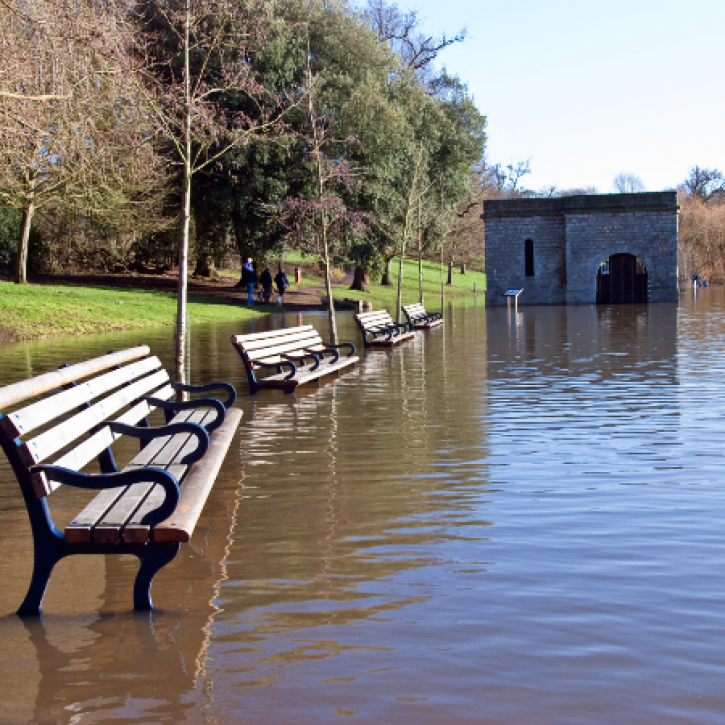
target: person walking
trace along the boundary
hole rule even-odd
[[[290,285],[289,281],[283,270],[280,263],[278,272],[274,278],[274,282],[277,287],[279,298],[279,303],[282,307],[284,300],[284,295],[286,290]]]
[[[268,266],[266,266],[260,277],[260,283],[262,286],[262,300],[265,304],[269,304],[273,291],[273,279]]]
[[[247,298],[247,305],[254,305],[254,291],[257,281],[257,276],[253,266],[252,259],[248,257],[246,262],[243,266],[242,273],[242,283],[246,288],[248,297]]]

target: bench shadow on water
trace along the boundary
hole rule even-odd
[[[603,307],[447,310],[445,325],[393,351],[368,351],[355,370],[287,396],[271,391],[248,398],[242,366],[228,335],[252,330],[221,326],[192,330],[192,381],[224,379],[238,387],[244,419],[190,544],[155,578],[153,592],[157,610],[145,616],[131,612],[130,593],[137,563],[121,557],[78,557],[60,564],[50,583],[43,620],[22,622],[11,613],[23,596],[32,565],[29,529],[13,477],[0,462],[0,639],[1,722],[324,722],[346,717],[365,723],[719,722],[723,712],[725,573],[720,565],[725,546],[721,532],[723,413],[708,403],[723,393],[723,293],[709,289],[709,296],[675,305]],[[20,346],[0,350],[0,384],[143,341],[167,364],[171,346],[169,333],[142,333]],[[53,510],[60,519],[77,511],[76,491]],[[359,342],[353,322],[347,315],[340,322],[341,339]],[[298,324],[296,314],[257,325]],[[324,333],[325,317],[305,317]]]

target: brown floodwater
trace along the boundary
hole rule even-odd
[[[356,369],[291,397],[273,391],[247,396],[243,371],[228,335],[252,330],[251,325],[194,327],[191,336],[191,377],[194,382],[225,378],[238,386],[244,418],[193,539],[153,582],[155,612],[134,615],[130,598],[137,561],[120,557],[75,557],[60,563],[50,582],[42,619],[22,621],[14,615],[29,581],[33,553],[29,527],[16,483],[4,459],[0,462],[0,723],[505,723],[725,723],[725,290],[712,288],[683,296],[679,305],[519,308],[518,313],[469,305],[447,309],[445,325],[392,352],[366,352]],[[0,385],[142,341],[169,363],[171,335],[166,329],[0,347]],[[78,511],[80,493],[60,491],[50,505],[61,524]],[[257,322],[257,328],[298,324],[297,313]],[[351,316],[342,315],[340,338],[358,340]],[[324,315],[304,316],[324,332]]]

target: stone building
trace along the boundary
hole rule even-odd
[[[505,304],[504,291],[523,288],[518,304],[543,305],[641,302],[676,302],[678,298],[677,282],[678,210],[676,191],[649,193],[571,196],[558,198],[527,198],[485,201],[484,206],[486,271],[487,275],[486,303],[491,306]]]

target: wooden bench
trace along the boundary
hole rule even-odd
[[[412,338],[415,334],[407,324],[395,323],[387,311],[382,310],[356,314],[355,319],[362,334],[365,347],[378,346],[391,346]]]
[[[241,357],[248,375],[250,394],[255,394],[261,388],[272,388],[281,389],[286,393],[291,393],[301,384],[312,381],[354,364],[359,358],[354,356],[355,347],[351,342],[335,345],[324,343],[318,332],[310,325],[300,326],[244,335],[233,335],[231,339],[233,345]],[[274,369],[278,373],[262,377],[256,377],[259,369]],[[339,350],[347,347],[351,350],[346,356],[341,358]],[[331,359],[324,359],[327,354]]]
[[[402,308],[406,316],[409,325],[414,329],[429,329],[443,323],[442,313],[427,313],[423,305],[419,303],[415,303]]]
[[[168,374],[145,345],[86,361],[0,388],[0,410],[7,411],[22,403],[22,407],[0,415],[0,442],[18,481],[27,507],[34,540],[34,568],[29,590],[17,614],[39,614],[47,584],[55,563],[73,554],[133,554],[141,563],[132,594],[136,610],[152,608],[150,589],[154,575],[175,557],[182,542],[188,542],[241,419],[241,410],[230,408],[237,394],[227,382],[195,386],[170,383]],[[62,485],[100,491],[61,533],[53,523],[47,497]],[[140,452],[119,472],[110,446],[123,435],[140,439]],[[204,393],[214,390],[226,392],[225,402],[207,396],[187,401],[171,401],[175,393]],[[160,407],[167,424],[151,428],[147,416]],[[96,459],[101,473],[83,473],[82,469]]]

